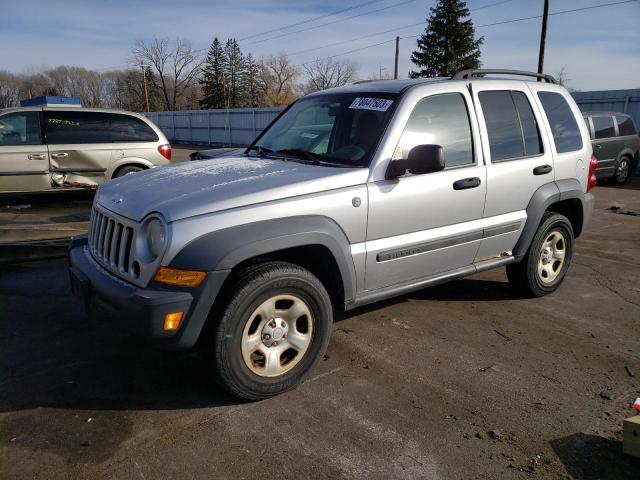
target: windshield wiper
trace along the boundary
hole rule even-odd
[[[295,158],[300,159],[306,160],[316,165],[322,165],[323,163],[317,156],[310,152],[302,149],[296,148],[290,149],[284,149],[276,151],[275,153],[283,154],[295,157]]]
[[[262,158],[264,158],[270,153],[274,153],[273,150],[269,149],[269,148],[258,145],[253,146],[248,149],[251,151],[257,151],[258,155]]]

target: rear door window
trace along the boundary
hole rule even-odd
[[[69,111],[45,111],[45,125],[46,129],[47,143],[51,145],[62,144],[78,144],[107,143],[111,142],[110,128],[108,117],[103,114],[95,112]]]
[[[548,92],[540,91],[538,95],[546,116],[550,125],[557,153],[563,153],[581,150],[583,146],[582,138],[578,124],[572,110],[563,95],[555,92]]]
[[[154,131],[143,120],[129,115],[119,114],[108,114],[112,139],[115,142],[153,142],[158,141],[158,137]]]
[[[0,146],[37,145],[43,145],[42,141],[39,112],[19,112],[5,115],[0,118]]]
[[[592,119],[594,127],[594,138],[599,139],[603,139],[608,138],[615,137],[615,129],[612,116],[593,116]]]
[[[481,91],[478,95],[481,105],[489,139],[491,158],[492,162],[497,162],[537,155],[543,153],[537,122],[531,106],[525,94],[519,91],[499,90],[501,91]]]
[[[615,117],[618,124],[619,134],[621,136],[637,135],[636,129],[632,119],[630,117],[622,115],[618,115]]]

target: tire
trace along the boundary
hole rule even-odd
[[[128,166],[124,166],[117,170],[113,177],[113,178],[117,178],[122,177],[126,175],[136,173],[141,171],[145,169],[144,168],[139,166],[130,165]]]
[[[619,186],[625,184],[631,175],[632,165],[631,159],[625,156],[620,159],[620,160],[617,164],[613,177],[611,177],[611,182],[615,185]]]
[[[521,296],[541,297],[553,292],[560,286],[570,266],[573,252],[574,235],[571,223],[565,216],[554,212],[546,212],[544,215],[524,258],[521,262],[507,265],[506,269],[508,280]]]
[[[321,282],[310,272],[294,264],[281,262],[270,262],[248,268],[236,274],[226,292],[230,300],[210,320],[218,323],[205,334],[204,344],[205,352],[220,384],[234,396],[247,400],[260,400],[288,391],[301,383],[317,365],[325,353],[329,342],[333,320],[333,313],[330,297]]]

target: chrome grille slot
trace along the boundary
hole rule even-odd
[[[129,278],[130,262],[136,259],[132,253],[133,242],[137,224],[95,206],[91,211],[88,244],[91,255],[99,264],[108,270],[125,278]]]

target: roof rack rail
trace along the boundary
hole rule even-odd
[[[459,71],[452,76],[450,80],[457,80],[470,79],[473,77],[483,76],[489,74],[499,74],[519,76],[525,76],[537,78],[540,80],[544,80],[548,83],[558,84],[557,83],[556,79],[550,75],[527,71],[502,69],[468,69]]]

